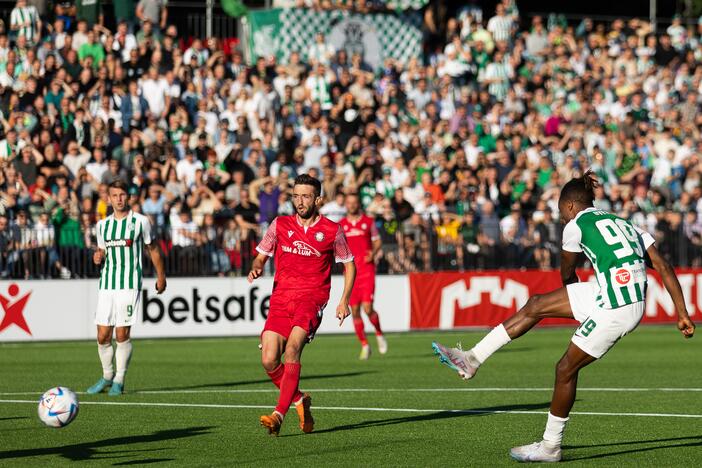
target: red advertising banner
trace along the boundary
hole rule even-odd
[[[414,273],[409,275],[411,316],[410,329],[449,329],[475,326],[484,327],[497,325],[514,313],[533,295],[547,293],[562,286],[559,271],[533,271],[506,270],[463,273],[446,272],[438,273]],[[677,322],[677,316],[672,301],[656,272],[649,271],[646,310],[643,323]],[[693,319],[702,314],[702,269],[678,269],[677,273],[686,301],[689,314]],[[549,319],[542,321],[541,325],[576,324],[572,319]],[[581,281],[594,280],[592,270],[582,270],[578,272]]]

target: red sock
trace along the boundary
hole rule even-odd
[[[360,317],[353,319],[354,328],[357,336],[362,345],[364,346],[368,344],[364,329],[364,324],[363,319]]]
[[[372,311],[372,313],[368,316],[371,323],[374,327],[376,331],[376,335],[382,335],[382,332],[380,324],[379,317],[376,311]]]
[[[294,398],[299,392],[298,388],[300,376],[301,364],[299,363],[284,363],[284,373],[281,380],[279,401],[275,409],[280,414],[285,415],[292,403]]]
[[[267,371],[267,373],[276,387],[280,389],[285,369],[284,364],[280,364],[277,368],[272,371]],[[292,402],[297,402],[303,397],[302,393],[298,391],[296,395],[293,398]]]

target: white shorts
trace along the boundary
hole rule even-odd
[[[140,299],[141,295],[139,290],[133,289],[125,289],[123,290],[99,290],[95,318],[95,325],[122,327],[132,326],[137,322]]]
[[[643,316],[645,309],[645,302],[641,301],[614,309],[604,309],[597,305],[596,298],[599,293],[599,286],[593,282],[584,282],[567,285],[567,291],[572,311],[575,319],[580,323],[571,340],[576,346],[591,356],[599,359],[621,338],[636,328]]]

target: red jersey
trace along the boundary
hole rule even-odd
[[[366,259],[369,253],[372,252],[372,243],[380,237],[373,219],[363,213],[359,218],[353,221],[345,216],[339,223],[342,227],[352,254],[355,258],[356,267],[359,273],[373,271],[375,270],[375,263],[372,261],[366,264]]]
[[[329,292],[331,281],[331,268],[333,262],[342,263],[353,261],[353,256],[346,241],[343,231],[338,224],[321,215],[317,221],[306,229],[298,220],[296,215],[280,216],[273,220],[264,237],[257,247],[257,251],[274,258],[276,270],[273,291],[315,290]]]

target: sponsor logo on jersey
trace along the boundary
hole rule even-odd
[[[323,233],[321,232],[317,232],[315,235],[315,239],[319,242],[321,242],[323,241],[325,237]]]
[[[630,272],[626,269],[622,269],[624,268],[618,270],[615,274],[615,278],[617,282],[621,285],[626,285],[631,280],[631,276]]]
[[[293,247],[289,246],[282,245],[281,248],[284,252],[295,254],[308,257],[314,256],[321,257],[321,253],[306,243],[301,241],[293,241]]]
[[[131,247],[133,243],[133,239],[116,239],[114,240],[109,240],[105,242],[105,246],[109,248],[120,247]]]
[[[353,227],[355,228],[351,228],[345,233],[347,237],[355,237],[364,236],[365,232],[363,230]]]
[[[290,230],[288,232],[288,236],[289,238],[293,236],[292,235],[294,234],[294,231]]]

